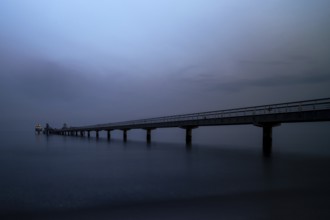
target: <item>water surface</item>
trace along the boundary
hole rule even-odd
[[[271,159],[264,159],[259,147],[245,149],[219,145],[194,145],[189,149],[182,143],[168,143],[154,141],[150,144],[140,141],[129,140],[126,144],[120,139],[114,139],[109,142],[104,138],[97,140],[93,137],[46,136],[42,135],[9,133],[2,137],[2,144],[0,150],[0,172],[1,176],[0,189],[0,211],[4,219],[8,218],[27,217],[45,219],[82,218],[91,215],[101,219],[111,217],[121,219],[130,219],[139,215],[143,219],[165,217],[186,217],[199,219],[208,213],[210,219],[217,219],[221,216],[231,219],[259,219],[269,218],[280,219],[296,215],[298,209],[302,218],[309,216],[323,218],[330,216],[324,204],[329,203],[330,161],[328,155],[298,155],[290,153],[275,153]],[[277,209],[282,210],[275,213]]]

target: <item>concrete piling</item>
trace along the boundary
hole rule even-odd
[[[146,132],[147,132],[146,137],[147,143],[150,143],[151,141],[151,129],[147,129]]]
[[[268,125],[266,125],[262,127],[263,129],[263,156],[266,157],[270,157],[272,152],[272,126]]]
[[[253,125],[260,127],[262,127],[263,131],[262,138],[263,136],[263,142],[262,140],[263,145],[262,146],[263,155],[266,159],[267,158],[271,157],[272,151],[272,131],[273,127],[279,126],[281,124],[279,123],[274,123],[268,122],[266,123],[256,123]]]
[[[110,130],[107,130],[107,138],[109,142],[111,138],[111,135]]]
[[[186,127],[186,143],[187,145],[191,145],[192,141],[192,128],[188,127],[187,129]]]
[[[123,130],[123,141],[126,142],[127,140],[127,129],[123,129],[122,132]]]

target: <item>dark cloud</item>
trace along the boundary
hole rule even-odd
[[[203,68],[202,66],[192,65],[181,69],[177,74],[176,79],[183,85],[189,85],[192,87],[210,91],[216,91],[230,93],[244,92],[252,88],[257,88],[261,90],[265,88],[280,88],[284,86],[299,87],[303,86],[316,85],[320,84],[320,91],[323,90],[324,84],[330,84],[330,68],[325,64],[320,64],[318,69],[316,63],[310,60],[309,57],[303,56],[295,56],[287,61],[275,60],[241,60],[237,62],[238,68],[236,68],[236,72],[229,74],[224,73],[225,71],[220,69],[218,70],[213,67]]]
[[[304,54],[290,54],[280,55],[276,53],[271,53],[266,55],[267,56],[262,59],[242,59],[237,61],[237,64],[244,67],[249,66],[264,66],[268,68],[270,67],[283,66],[294,65],[298,64],[302,65],[306,65],[306,63],[313,63],[313,59],[309,56]],[[281,57],[281,59],[272,59],[271,57],[276,55]]]
[[[305,85],[317,84],[326,83],[330,83],[330,74],[325,73],[321,74],[307,73],[306,74],[294,75],[272,75],[268,77],[252,79],[243,79],[234,81],[224,82],[214,82],[215,85],[210,88],[211,89],[223,91],[228,92],[234,92],[243,91],[252,87],[258,87],[262,88],[267,87],[275,87]]]
[[[298,54],[290,54],[292,55],[288,55],[287,58],[292,61],[302,61],[304,62],[312,60],[310,59],[312,58],[306,55]]]
[[[289,61],[275,60],[267,60],[263,61],[249,60],[241,60],[237,62],[241,65],[257,65],[272,66],[285,65],[289,65],[293,63]]]
[[[294,75],[285,75],[281,76],[281,75],[277,76],[273,76],[268,78],[263,78],[255,80],[251,80],[251,81],[247,83],[254,86],[264,87],[273,86],[287,86],[287,85],[291,86],[296,85],[315,84],[319,83],[330,82],[330,74],[326,74],[326,73],[322,74],[312,73],[306,73],[308,74]]]

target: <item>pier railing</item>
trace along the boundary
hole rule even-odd
[[[114,123],[101,124],[82,127],[78,127],[81,129],[89,129],[107,127],[127,126],[132,125],[155,124],[167,122],[187,121],[196,120],[216,119],[233,117],[248,116],[253,116],[271,114],[285,113],[294,112],[300,112],[330,109],[330,98],[320,99],[308,100],[296,102],[291,102],[275,104],[250,107],[229,109],[227,110],[223,110],[204,112],[187,114],[175,115],[171,116],[150,118],[148,119],[136,120]]]

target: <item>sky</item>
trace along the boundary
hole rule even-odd
[[[0,0],[0,100],[1,110],[0,117],[1,129],[32,130],[36,123],[49,123],[55,127],[60,127],[64,122],[71,126],[77,126],[213,110],[330,97],[330,0],[288,0],[243,0],[239,1],[227,0],[157,0],[122,0],[118,1],[94,0]]]

